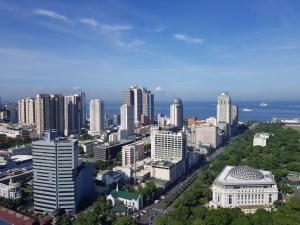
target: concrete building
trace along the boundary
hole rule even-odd
[[[134,135],[134,110],[132,105],[123,104],[120,109],[121,123],[119,131],[119,139],[126,139],[130,136]]]
[[[61,94],[52,94],[54,95],[50,95],[50,108],[49,106],[50,114],[50,129],[52,129],[56,130],[59,136],[63,136],[64,134],[64,96]]]
[[[116,127],[120,125],[120,115],[115,114],[114,116],[113,114],[113,125]]]
[[[236,133],[238,128],[239,114],[239,109],[237,105],[232,105],[231,110],[231,124],[232,122],[231,126],[232,134],[235,134]]]
[[[20,155],[31,155],[32,153],[32,147],[29,143],[28,145],[22,145],[9,148],[8,151],[11,156]]]
[[[256,133],[253,139],[253,146],[260,146],[265,147],[267,144],[267,140],[269,139],[270,135],[269,133]]]
[[[86,96],[85,92],[80,92],[79,94],[81,101],[81,120],[80,127],[82,128],[86,127],[86,115],[87,117],[86,109],[87,105],[86,107]]]
[[[144,159],[145,157],[144,150],[144,146],[143,142],[137,142],[135,143],[123,146],[122,149],[122,165],[123,167],[128,166],[133,166],[135,162],[135,161]]]
[[[170,118],[166,116],[163,114],[158,114],[158,119],[157,117],[158,121],[158,126],[168,126],[170,123]]]
[[[273,177],[272,172],[263,170],[258,170],[251,167],[245,166],[240,166],[234,167],[230,166],[226,166],[223,170],[217,177],[214,182],[212,186],[213,198],[209,205],[214,208],[234,208],[239,207],[243,212],[248,213],[254,213],[258,209],[272,210],[271,209],[274,203],[278,198],[278,192],[277,185]]]
[[[143,115],[148,116],[151,122],[153,121],[154,117],[154,96],[150,91],[145,88],[139,88],[136,86],[132,86],[123,92],[124,102],[124,104],[131,105],[133,106],[134,112],[134,123],[138,125],[141,121],[141,115]]]
[[[101,134],[105,129],[104,118],[105,114],[104,109],[104,102],[98,99],[96,99],[90,101],[90,129],[89,133],[92,135],[101,135]]]
[[[21,197],[21,193],[20,189],[21,185],[18,183],[13,183],[11,179],[10,182],[8,185],[1,183],[0,184],[0,197],[13,200],[17,199]]]
[[[224,92],[220,94],[217,99],[217,124],[222,123],[226,123],[227,125],[226,135],[230,136],[230,130],[232,122],[231,117],[231,99],[230,95],[226,92]]]
[[[25,124],[26,122],[26,100],[24,99],[20,99],[18,102],[18,123],[21,124]]]
[[[81,109],[82,109],[80,96],[78,95],[73,95],[71,96],[65,96],[64,99],[64,122],[65,120],[64,129],[64,134],[65,136],[69,136],[71,134],[80,134],[81,125],[82,121]]]
[[[26,123],[29,124],[34,124],[36,123],[35,114],[36,113],[35,110],[35,99],[30,97],[29,97],[27,98],[26,99]]]
[[[170,109],[170,124],[174,126],[181,127],[183,126],[183,107],[181,99],[177,98],[175,98],[173,104],[171,104]]]
[[[36,211],[51,212],[59,208],[64,209],[69,213],[73,213],[76,212],[79,203],[81,199],[91,193],[92,187],[92,179],[93,171],[87,167],[80,169],[78,161],[78,141],[74,139],[58,137],[55,131],[44,132],[44,138],[32,143],[33,149],[33,166],[34,174],[33,178],[34,196],[34,208]]]
[[[191,127],[187,133],[188,145],[191,146],[196,147],[196,148],[202,145],[209,145],[215,148],[219,147],[222,143],[223,139],[223,136],[220,129],[216,126],[210,125],[204,124],[206,125],[197,125],[191,126]]]
[[[38,94],[36,97],[36,131],[38,136],[40,137],[42,136],[44,131],[50,129],[50,105],[50,95],[48,94]]]
[[[174,160],[170,161],[164,160],[160,160],[162,161],[155,161],[151,166],[151,177],[162,180],[172,183],[181,178],[185,173],[186,169],[184,160]]]
[[[186,150],[186,135],[182,132],[177,132],[179,133],[163,130],[159,130],[158,127],[154,127],[151,131],[151,158],[155,161],[165,160],[169,161],[176,160],[180,160],[185,159],[186,155],[185,156]]]

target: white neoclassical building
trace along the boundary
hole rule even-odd
[[[212,187],[213,197],[212,201],[209,202],[210,207],[217,208],[235,208],[239,207],[243,212],[248,213],[254,213],[257,209],[261,208],[267,210],[271,210],[273,204],[278,198],[278,192],[277,185],[275,181],[271,172],[263,170],[258,170],[251,167],[245,166],[239,166],[235,167],[231,166],[226,166],[223,170],[218,176],[215,180]]]

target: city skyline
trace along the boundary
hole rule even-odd
[[[300,17],[297,13],[300,5],[297,1],[255,1],[249,2],[231,1],[227,3],[219,1],[192,1],[188,4],[172,1],[151,3],[147,2],[113,1],[91,1],[87,5],[80,0],[71,3],[58,1],[42,2],[32,0],[24,4],[21,0],[11,1],[0,0],[0,53],[1,61],[0,88],[2,101],[11,101],[45,92],[71,94],[79,90],[84,90],[90,98],[100,98],[106,101],[121,101],[123,90],[132,85],[145,86],[152,90],[158,101],[170,101],[177,96],[186,101],[196,101],[213,100],[220,92],[227,91],[238,100],[297,100],[300,96],[297,85],[300,81],[298,60],[300,52],[299,33],[297,27]]]

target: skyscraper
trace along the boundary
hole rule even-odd
[[[105,114],[104,109],[104,102],[99,100],[100,99],[94,99],[96,100],[91,100],[90,105],[90,133],[93,135],[100,135],[105,129],[104,124],[105,126],[104,118]]]
[[[76,184],[78,152],[78,140],[67,138],[58,138],[55,131],[50,131],[45,133],[43,139],[32,143],[33,151],[33,166],[34,174],[33,178],[34,198],[34,209],[38,211],[47,212],[51,212],[59,208],[72,213],[76,211]]]
[[[170,109],[170,124],[174,126],[181,127],[183,126],[183,105],[181,99],[177,98],[175,98],[173,104],[171,104]]]
[[[231,125],[231,99],[230,95],[226,92],[224,92],[220,94],[217,99],[217,122],[218,126],[220,126],[224,127],[224,124],[227,124],[227,135],[231,136],[230,135]]]
[[[25,124],[26,122],[26,100],[24,99],[20,99],[18,102],[18,123],[21,124]]]
[[[127,139],[127,137],[133,135],[134,133],[134,113],[133,106],[131,105],[123,104],[120,109],[121,125],[120,123],[119,138],[122,139]]]
[[[36,123],[35,112],[36,114],[35,109],[35,99],[31,97],[27,97],[29,98],[26,98],[26,123],[30,124],[34,124]]]
[[[64,134],[65,136],[69,136],[71,134],[80,134],[80,127],[82,120],[81,112],[82,108],[81,103],[81,99],[79,95],[74,95],[70,96],[65,96],[64,99],[64,119],[65,123],[64,128]]]
[[[50,129],[50,95],[48,94],[38,94],[36,97],[36,129],[37,135],[39,135],[41,137],[44,131]]]
[[[81,125],[79,126],[83,127],[86,127],[86,106],[87,108],[86,103],[86,96],[85,92],[80,92],[80,95],[79,93],[81,100]]]
[[[57,132],[59,136],[63,136],[64,132],[64,96],[61,94],[55,94],[50,96],[50,129],[55,129]]]
[[[145,88],[138,88],[137,86],[133,86],[123,92],[124,102],[124,104],[131,105],[134,107],[134,122],[136,123],[140,123],[141,121],[141,116],[144,115],[148,117],[149,117],[150,121],[152,122],[154,118],[154,96],[150,91]]]

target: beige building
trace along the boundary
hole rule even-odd
[[[96,99],[90,101],[90,132],[88,132],[92,135],[101,135],[101,133],[105,130],[104,117],[104,102],[98,99]]]
[[[35,122],[35,99],[30,97],[29,97],[27,98],[26,99],[26,123],[29,124],[35,124],[36,120]]]
[[[20,99],[18,102],[18,123],[21,124],[25,124],[26,122],[26,100],[24,99]]]

